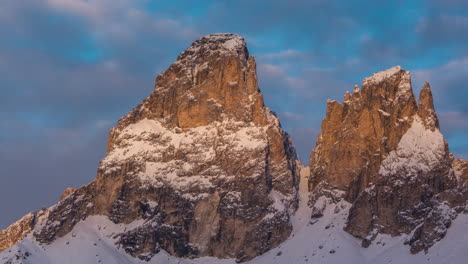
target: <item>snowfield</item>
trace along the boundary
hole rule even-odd
[[[461,214],[454,221],[445,238],[433,246],[428,252],[415,255],[410,254],[409,248],[403,244],[407,236],[392,237],[385,235],[379,235],[368,249],[360,246],[361,241],[355,238],[343,230],[350,204],[343,200],[336,203],[323,196],[316,200],[315,207],[324,207],[323,216],[317,219],[315,223],[311,219],[312,209],[307,204],[308,197],[307,186],[305,179],[308,168],[303,168],[301,175],[301,199],[299,208],[292,220],[294,229],[289,239],[276,248],[246,263],[254,264],[295,263],[317,263],[340,264],[344,263],[375,264],[385,263],[412,264],[426,263],[445,264],[462,264],[467,263],[466,256],[468,249],[468,215]],[[115,234],[121,233],[124,229],[130,230],[142,224],[142,219],[126,225],[113,223],[105,216],[92,216],[77,224],[73,231],[49,245],[40,245],[32,239],[31,234],[20,243],[0,253],[0,263],[51,264],[113,263],[117,264],[132,263],[165,264],[221,264],[236,263],[234,259],[221,259],[210,257],[205,257],[194,259],[182,259],[173,257],[162,251],[156,255],[148,262],[134,258],[124,252],[124,250],[114,245],[116,239]]]

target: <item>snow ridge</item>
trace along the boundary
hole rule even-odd
[[[190,54],[196,57],[197,54],[205,52],[206,53],[219,52],[220,54],[227,53],[236,55],[240,52],[246,51],[246,43],[243,37],[239,35],[230,33],[217,33],[204,36],[194,41],[192,45],[185,51],[181,55],[183,58],[186,54]]]
[[[363,82],[367,84],[370,83],[379,83],[391,76],[401,71],[401,66],[398,65],[389,69],[375,73],[373,73],[371,77],[369,77],[365,78]]]

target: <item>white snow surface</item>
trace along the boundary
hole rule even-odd
[[[242,50],[246,47],[245,39],[240,35],[228,33],[215,33],[217,34],[212,34],[202,37],[194,42],[194,44],[187,49],[195,54],[199,51],[202,46],[205,46],[206,48],[210,48],[209,44],[200,44],[198,41],[203,39],[205,42],[212,43],[219,43],[221,44],[215,52],[226,53],[237,55],[237,51]]]
[[[418,175],[420,173],[428,172],[435,168],[446,155],[445,148],[445,142],[442,134],[437,128],[433,131],[426,128],[418,115],[415,115],[412,125],[402,137],[398,145],[396,150],[391,152],[382,162],[379,173],[384,176],[399,174],[402,174],[410,177]]]
[[[244,45],[245,47],[245,42],[243,38],[241,37],[236,37],[228,40],[223,44],[223,47],[228,50],[233,51],[243,47]]]
[[[409,247],[402,244],[407,236],[392,237],[385,235],[378,235],[369,248],[362,248],[359,240],[355,238],[343,230],[350,206],[349,202],[341,201],[335,204],[327,198],[321,197],[316,203],[326,204],[323,216],[314,224],[310,224],[311,208],[307,205],[308,195],[307,188],[306,173],[301,173],[302,177],[300,187],[301,197],[299,209],[292,219],[294,228],[290,238],[276,248],[246,263],[253,264],[314,263],[340,264],[344,263],[355,264],[386,264],[390,263],[407,264],[421,264],[425,263],[444,264],[461,264],[466,263],[466,253],[468,249],[468,215],[461,214],[453,222],[445,238],[435,244],[426,255],[422,252],[415,255],[410,254]],[[116,239],[114,235],[120,233],[124,230],[130,230],[142,224],[142,219],[126,225],[113,223],[103,216],[92,216],[77,224],[71,232],[63,237],[59,238],[49,245],[39,245],[30,235],[17,245],[0,253],[0,262],[4,263],[12,258],[12,263],[37,264],[55,264],[110,263],[121,264],[128,263],[133,264],[140,263],[157,264],[235,264],[235,259],[220,259],[212,257],[205,257],[193,259],[184,259],[173,257],[162,251],[156,255],[148,262],[131,257],[122,250],[114,245]],[[30,253],[28,257],[24,257],[26,252]],[[19,256],[18,260],[15,255]]]
[[[205,166],[215,160],[217,153],[226,153],[234,155],[263,151],[267,145],[265,134],[268,127],[259,127],[252,123],[247,123],[228,120],[221,122],[213,122],[208,125],[184,130],[180,128],[168,129],[156,120],[144,119],[136,123],[129,125],[120,132],[116,140],[119,144],[101,161],[101,167],[106,173],[121,169],[127,161],[131,160],[145,165],[142,171],[138,172],[136,176],[144,183],[155,185],[169,184],[177,189],[181,189],[196,184],[202,187],[211,187],[210,178],[215,177],[234,177],[234,175],[229,175],[215,166],[208,167],[198,175],[192,175],[191,171],[200,164]],[[184,159],[173,159],[169,161],[162,160],[164,155],[168,155],[179,151],[184,153]]]
[[[371,74],[373,75],[364,79],[363,83],[379,83],[386,79],[387,78],[395,74],[401,70],[401,66],[398,65],[389,69],[375,73]]]

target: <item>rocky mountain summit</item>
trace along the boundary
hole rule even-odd
[[[457,167],[460,175],[464,175],[462,161],[452,162],[447,143],[440,132],[438,119],[434,107],[430,85],[427,82],[421,90],[418,104],[412,91],[410,73],[398,66],[375,74],[363,80],[362,91],[356,86],[352,94],[346,93],[342,104],[335,101],[328,101],[326,116],[322,124],[322,132],[312,153],[310,161],[311,174],[308,188],[313,191],[324,183],[328,186],[344,192],[346,200],[352,203],[345,228],[347,232],[363,240],[363,246],[367,247],[379,233],[395,236],[412,233],[406,242],[414,253],[427,249],[444,237],[451,222],[460,212],[466,212],[467,189],[460,180],[465,176],[455,177],[454,168]]]
[[[289,263],[430,263],[465,263],[468,237],[468,161],[454,158],[440,130],[429,83],[423,85],[417,101],[412,89],[410,73],[399,66],[374,74],[362,82],[362,90],[356,85],[352,93],[347,92],[342,103],[329,100],[321,132],[311,153],[309,167],[301,166],[290,138],[282,129],[278,118],[265,105],[257,83],[256,64],[241,36],[233,34],[214,34],[201,37],[181,53],[169,68],[157,76],[154,89],[149,96],[119,120],[109,134],[106,157],[100,163],[95,180],[80,188],[68,188],[62,194],[58,203],[49,208],[30,213],[0,233],[0,262],[9,264],[86,263],[228,264],[247,262],[254,264]]]
[[[79,221],[94,215],[105,215],[115,224],[128,224],[140,220],[139,225],[114,235],[116,246],[123,248],[127,253],[144,260],[148,260],[162,249],[174,256],[185,257],[211,256],[248,260],[278,245],[288,237],[292,229],[289,219],[297,207],[299,170],[296,153],[287,134],[282,130],[278,119],[263,103],[263,98],[257,84],[255,59],[249,55],[244,38],[234,34],[215,34],[202,37],[181,53],[173,64],[157,77],[154,90],[146,99],[118,121],[117,126],[110,131],[106,157],[102,160],[95,181],[79,189],[67,189],[59,203],[45,211],[40,219],[21,224],[22,228],[9,228],[2,248],[6,248],[17,242],[29,232],[33,232],[34,239],[41,243],[47,244],[69,233]]]
[[[310,158],[311,177],[309,183],[310,191],[320,182],[324,180],[339,189],[346,190],[350,200],[354,200],[360,192],[366,188],[370,183],[374,182],[380,168],[380,164],[389,153],[396,148],[402,136],[410,126],[412,121],[411,117],[417,113],[418,109],[411,87],[410,73],[397,66],[386,71],[377,73],[363,81],[362,92],[356,85],[352,94],[346,93],[342,104],[331,100],[327,102],[326,116],[322,123],[322,130]]]

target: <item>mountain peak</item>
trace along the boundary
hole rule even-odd
[[[390,78],[398,73],[403,72],[407,72],[398,65],[398,66],[393,67],[376,73],[373,73],[371,76],[364,79],[363,83],[368,84],[374,83],[375,84],[380,83],[385,80],[389,78]]]
[[[136,258],[148,260],[161,250],[180,257],[214,256],[224,258],[234,258],[244,261],[261,254],[285,241],[293,230],[290,220],[298,202],[299,162],[290,138],[281,128],[279,120],[263,103],[263,96],[258,88],[255,59],[248,54],[244,39],[238,35],[222,33],[205,36],[197,40],[179,55],[179,59],[157,77],[153,92],[126,115],[119,120],[117,126],[110,131],[107,154],[100,164],[97,177],[93,182],[80,188],[65,191],[61,201],[44,213],[44,222],[36,221],[26,232],[33,232],[34,239],[40,243],[51,243],[70,232],[80,220],[97,215],[103,215],[116,224],[126,224],[137,222],[137,228],[119,230],[114,243]],[[0,235],[0,246],[8,247],[23,238],[25,234],[7,236],[8,241],[4,244]]]
[[[420,92],[418,104],[418,114],[422,119],[426,127],[432,130],[440,128],[439,127],[439,122],[435,110],[433,102],[433,98],[431,88],[429,83],[427,82],[426,81]]]
[[[311,154],[311,180],[309,186],[311,190],[324,179],[333,186],[343,190],[347,189],[350,200],[354,199],[369,183],[374,181],[379,169],[380,163],[390,151],[395,149],[402,136],[410,126],[411,117],[417,112],[417,105],[412,90],[410,72],[403,70],[399,65],[387,70],[376,73],[363,80],[362,91],[356,85],[352,94],[345,94],[344,103],[328,103],[326,116],[322,123],[322,131],[316,146]],[[337,167],[333,164],[342,164]]]
[[[328,103],[326,116],[322,123],[322,131],[311,154],[310,167],[309,189],[317,193],[325,183],[346,193],[346,199],[352,203],[344,230],[356,237],[363,239],[363,246],[368,247],[379,233],[393,235],[414,234],[408,241],[413,253],[426,250],[443,237],[447,229],[447,215],[438,210],[446,201],[428,198],[444,192],[454,194],[455,183],[449,157],[448,146],[439,130],[430,87],[427,82],[422,89],[418,105],[412,90],[410,73],[398,66],[376,73],[364,80],[362,92],[345,95],[345,104]],[[422,224],[426,225],[427,229],[415,229]]]
[[[186,58],[194,59],[195,61],[199,58],[209,57],[207,56],[214,54],[218,56],[223,55],[231,55],[238,56],[247,60],[249,56],[247,45],[243,37],[237,34],[227,33],[217,33],[215,34],[210,34],[199,38],[192,43],[191,46],[179,55],[178,60],[182,60]]]
[[[249,55],[245,41],[240,35],[225,33],[206,35],[194,41],[190,47],[180,53],[176,61],[163,72],[157,76],[155,86],[152,94],[119,121],[118,125],[119,129],[143,119],[158,119],[166,125],[171,127],[190,128],[207,125],[215,121],[220,121],[226,118],[230,118],[237,121],[253,122],[259,124],[267,124],[263,103],[263,97],[258,88],[256,70],[256,63],[254,57]]]

